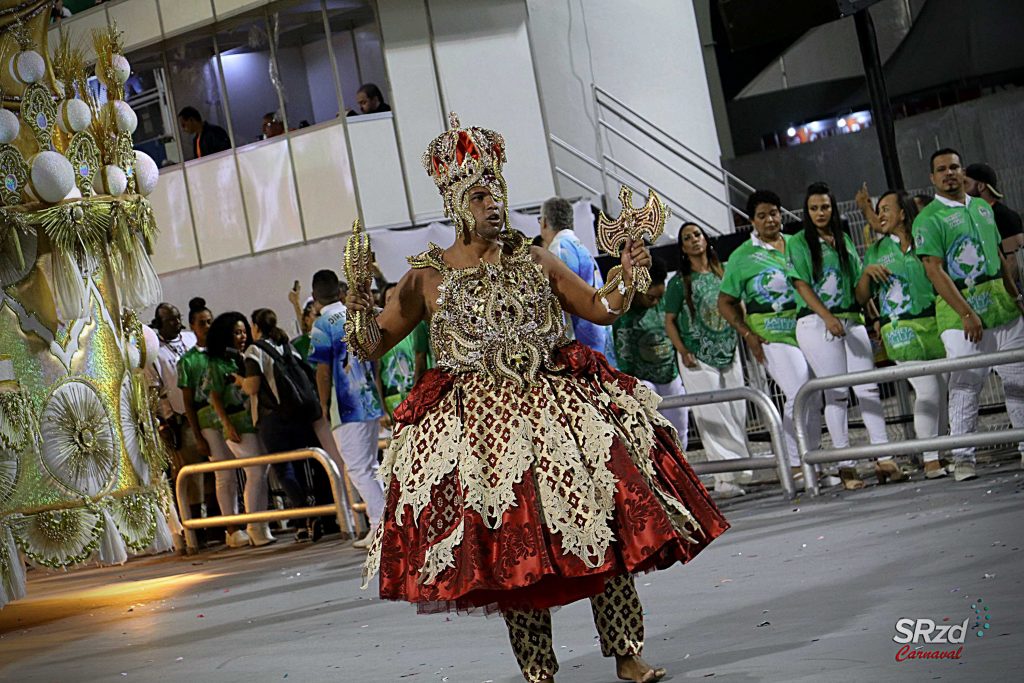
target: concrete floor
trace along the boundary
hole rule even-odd
[[[648,660],[668,668],[672,680],[757,681],[1014,681],[1024,660],[1024,516],[1024,474],[1013,460],[981,468],[979,480],[958,484],[949,479],[876,487],[787,503],[773,490],[723,504],[734,527],[690,565],[636,578],[646,611]],[[23,683],[63,681],[243,682],[282,681],[509,683],[520,680],[500,617],[418,616],[410,605],[383,603],[358,587],[362,555],[336,539],[310,546],[283,542],[263,549],[210,552],[193,558],[164,557],[136,560],[123,567],[82,569],[68,574],[30,571],[29,598],[0,610],[0,680]],[[894,625],[898,619],[924,617],[956,624],[973,615],[972,603],[989,606],[992,626],[982,639],[970,631],[960,660],[895,662]],[[560,683],[616,681],[612,665],[598,651],[587,602],[560,609],[554,616],[556,646],[561,662]]]

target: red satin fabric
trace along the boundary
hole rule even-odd
[[[651,457],[662,489],[684,504],[703,529],[689,542],[674,530],[664,507],[658,501],[617,436],[612,442],[609,466],[617,481],[612,528],[616,538],[599,567],[591,568],[574,555],[564,553],[558,535],[550,533],[542,521],[538,493],[530,476],[514,487],[517,504],[504,513],[500,528],[490,530],[476,511],[463,509],[461,485],[456,471],[434,488],[430,502],[413,525],[407,508],[403,527],[394,522],[399,492],[392,487],[382,521],[384,529],[380,566],[380,597],[417,603],[422,611],[529,608],[545,608],[566,604],[602,592],[606,580],[622,573],[640,573],[689,561],[729,526],[666,430],[656,427],[656,444]],[[556,363],[582,382],[614,382],[627,391],[633,391],[638,380],[611,368],[603,356],[574,341],[556,352]],[[435,368],[426,373],[395,412],[396,422],[414,425],[452,389],[455,376]],[[421,585],[417,578],[427,550],[456,527],[464,517],[464,538],[455,551],[455,567],[444,570],[431,585]]]

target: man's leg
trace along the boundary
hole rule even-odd
[[[385,505],[381,483],[376,479],[379,425],[377,420],[343,423],[336,431],[340,451],[352,483],[367,506],[367,512],[372,530],[378,524]]]
[[[980,391],[989,372],[990,368],[976,368],[969,370],[958,370],[951,373],[948,387],[949,401],[949,433],[953,436],[971,433],[976,430],[978,417]],[[963,331],[958,329],[944,330],[940,335],[946,351],[947,358],[958,358],[995,351],[995,340],[992,330],[984,330],[981,343],[976,344],[965,339]],[[975,463],[975,447],[955,448],[952,452],[955,463]]]
[[[627,574],[615,577],[607,582],[603,593],[592,597],[591,602],[594,619],[600,640],[602,653],[605,657],[629,655],[637,656],[641,654],[643,648],[644,632],[642,608],[634,583],[633,577]]]
[[[1007,413],[1013,428],[1017,429],[1024,428],[1024,363],[1015,363],[1007,365],[999,366],[994,368],[1002,381],[1004,392]],[[1016,320],[993,330],[997,351],[1005,351],[1024,348],[1024,318],[1017,318]],[[1024,455],[1024,442],[1017,444],[1020,452]]]
[[[503,613],[513,651],[525,679],[530,683],[540,683],[553,678],[558,669],[558,665],[553,648],[551,629],[551,616],[549,610],[510,610]]]

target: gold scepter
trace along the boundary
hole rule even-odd
[[[649,190],[647,202],[641,208],[635,208],[632,203],[633,191],[623,184],[620,189],[618,197],[622,206],[621,214],[615,219],[610,219],[603,211],[598,218],[597,241],[601,250],[614,257],[620,257],[622,250],[628,241],[637,242],[645,239],[652,244],[662,235],[666,221],[671,214],[670,210],[653,190]],[[648,267],[635,266],[633,281],[636,290],[644,294],[652,284]],[[609,283],[616,278],[609,272]],[[617,265],[613,270],[617,269],[622,267]]]
[[[348,239],[344,253],[344,268],[349,287],[361,292],[369,291],[369,285],[372,281],[372,271],[374,260],[369,237],[363,230],[360,222],[357,218],[353,223],[352,234]],[[345,321],[346,342],[351,350],[361,359],[367,359],[382,340],[373,309],[364,311],[349,311]]]

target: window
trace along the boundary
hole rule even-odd
[[[208,155],[231,148],[230,130],[224,108],[223,95],[214,46],[213,35],[205,31],[199,34],[193,33],[179,41],[172,41],[166,48],[166,59],[169,71],[170,88],[175,111],[174,134],[180,143],[185,161]],[[192,119],[178,116],[184,110],[200,117],[201,124]]]

